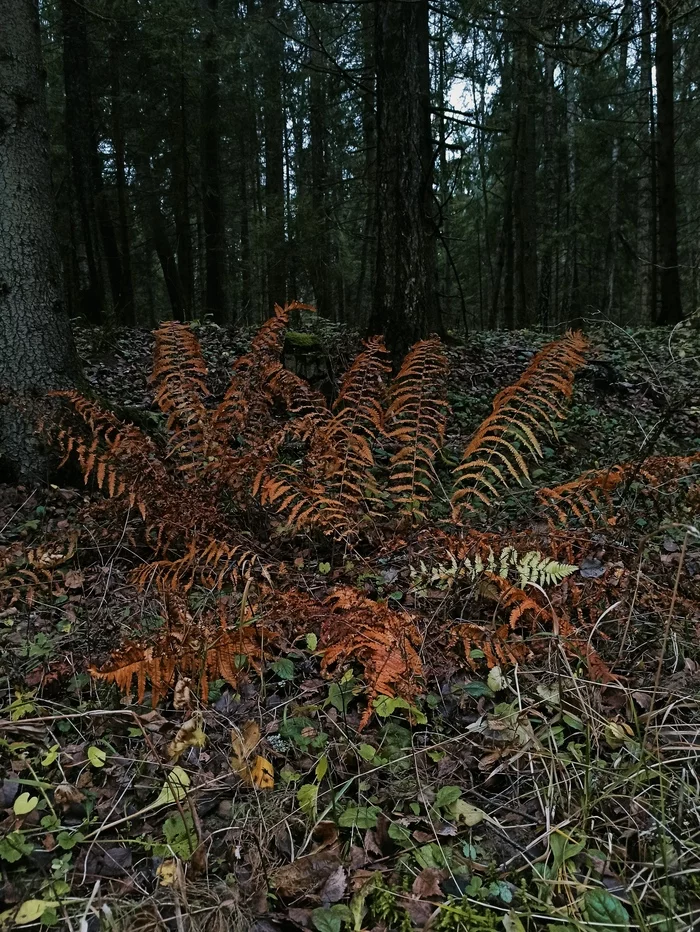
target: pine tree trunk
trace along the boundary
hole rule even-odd
[[[267,298],[270,303],[284,304],[287,296],[287,249],[285,227],[284,143],[285,135],[285,125],[282,92],[282,71],[283,41],[279,28],[279,0],[263,0],[262,11],[268,25],[267,39],[263,53],[263,110],[265,161],[265,181],[264,192],[266,223]]]
[[[121,69],[121,44],[124,40],[124,34],[120,31],[111,38],[110,54],[112,74],[112,83],[111,118],[117,186],[117,194],[119,217],[119,234],[121,274],[122,278],[119,290],[121,297],[120,316],[125,326],[134,326],[136,322],[132,272],[127,178],[126,173],[125,141],[122,112]]]
[[[204,19],[203,30],[201,118],[201,137],[202,141],[201,166],[206,282],[204,311],[212,314],[218,324],[233,324],[228,293],[227,259],[224,204],[221,185],[220,94],[220,67],[216,17],[219,0],[202,0]]]
[[[530,31],[521,31],[515,43],[516,110],[518,125],[515,185],[513,196],[514,240],[515,248],[514,267],[515,283],[516,319],[518,327],[529,327],[536,321],[538,300],[537,277],[536,175],[537,157],[535,142],[535,123],[533,93],[533,71],[535,67],[535,51]]]
[[[674,111],[674,63],[673,34],[669,8],[672,0],[658,0],[656,7],[657,22],[656,35],[656,68],[657,90],[658,133],[657,182],[658,186],[660,277],[660,304],[658,324],[671,325],[683,320],[678,259],[677,210],[676,199]]]
[[[39,445],[32,416],[32,401],[51,389],[70,388],[79,377],[79,367],[63,298],[59,252],[54,235],[50,178],[48,125],[41,56],[37,0],[0,0],[0,213],[0,455],[5,469],[28,478],[45,478],[47,460]]]
[[[639,234],[640,246],[638,250],[642,258],[643,266],[640,277],[640,303],[643,321],[655,321],[657,316],[658,282],[657,196],[656,181],[656,120],[653,85],[652,24],[652,0],[641,0],[641,44],[640,85],[642,93],[641,117],[645,125],[643,139],[646,144],[645,159],[641,170],[639,203],[641,219]]]
[[[377,248],[375,294],[369,331],[383,334],[396,362],[413,342],[440,328],[436,281],[436,234],[433,214],[432,149],[430,117],[428,23],[428,0],[406,3],[378,0],[376,7],[377,127],[377,173],[376,218]]]

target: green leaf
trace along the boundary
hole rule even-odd
[[[28,855],[32,852],[33,846],[20,831],[16,831],[8,834],[0,840],[0,859],[4,860],[9,863],[14,863],[21,859],[21,857]]]
[[[490,690],[495,694],[505,688],[506,683],[500,666],[494,666],[489,672],[487,680],[487,684]]]
[[[335,709],[344,714],[347,712],[349,703],[354,696],[355,682],[354,678],[340,683],[334,682],[330,684],[329,688],[328,699]]]
[[[57,844],[64,850],[71,850],[77,844],[85,840],[82,833],[77,831],[75,832],[61,831],[56,837]]]
[[[463,691],[474,698],[478,698],[485,696],[490,698],[494,698],[494,692],[490,689],[488,685],[480,681],[473,681],[468,683],[463,687]]]
[[[436,796],[434,804],[436,808],[445,808],[450,806],[458,800],[462,794],[461,787],[448,785],[440,788]]]
[[[317,650],[318,640],[318,636],[312,632],[305,635],[306,645],[308,650],[313,651]]]
[[[363,807],[350,806],[340,814],[338,821],[338,826],[347,828],[370,829],[376,827],[378,816],[381,812],[380,808],[374,806]]]
[[[56,901],[52,901],[36,899],[30,899],[23,902],[15,915],[14,919],[15,925],[27,925],[35,922],[40,919],[44,912],[59,905]]]
[[[285,784],[298,781],[301,777],[300,773],[296,771],[288,765],[286,765],[279,771],[279,775]]]
[[[177,799],[180,800],[184,798],[191,782],[188,774],[179,766],[174,766],[170,772],[159,795],[153,805],[155,807],[172,803]]]
[[[18,795],[14,802],[13,807],[14,814],[18,816],[23,816],[28,814],[35,809],[39,801],[38,797],[34,796],[30,796],[28,792],[21,793],[23,794]]]
[[[317,808],[317,800],[319,788],[317,783],[303,784],[297,792],[296,798],[299,805],[306,816],[311,820],[315,819]]]
[[[184,821],[179,812],[166,819],[163,825],[163,834],[169,847],[168,856],[173,855],[187,861],[197,848],[197,836],[194,827],[191,813],[186,809]]]
[[[96,768],[100,768],[104,766],[107,756],[105,751],[95,746],[90,746],[87,751],[87,757],[90,764]]]
[[[364,743],[359,745],[357,749],[360,756],[363,760],[368,761],[372,761],[376,755],[376,751],[375,748],[368,744]]]
[[[451,849],[442,847],[436,843],[431,843],[421,847],[414,852],[414,856],[420,867],[441,870],[448,866],[448,860],[451,853]]]
[[[327,562],[322,562],[318,564],[318,570],[320,574],[327,575],[331,570],[331,564]]]
[[[482,810],[458,798],[450,807],[450,814],[454,821],[464,824],[469,827],[475,826],[481,822],[486,818],[486,813]]]
[[[328,759],[326,755],[323,755],[319,760],[316,765],[315,770],[315,775],[316,781],[320,783],[325,776],[328,770]]]
[[[313,910],[311,916],[314,927],[319,932],[340,932],[343,922],[353,922],[353,915],[349,908],[343,904],[335,904],[330,907],[323,907]]]
[[[293,680],[295,671],[293,662],[288,658],[282,658],[270,664],[270,667],[281,680],[288,681]]]
[[[614,930],[629,930],[629,917],[626,910],[620,900],[604,889],[593,889],[586,892],[584,899],[584,904],[588,921],[598,924],[597,932],[614,932]]]
[[[390,838],[398,844],[404,846],[412,845],[411,831],[398,823],[391,822],[388,828],[388,834]]]
[[[56,760],[58,756],[59,746],[58,744],[54,744],[48,751],[44,757],[40,760],[42,767],[48,767],[52,765]]]
[[[526,932],[525,927],[516,913],[512,909],[507,915],[503,916],[502,921],[505,932]]]

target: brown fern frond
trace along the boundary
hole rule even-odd
[[[613,500],[612,495],[622,484],[636,479],[647,489],[655,490],[663,485],[667,491],[673,491],[681,478],[689,474],[700,461],[700,452],[689,456],[664,456],[650,457],[639,463],[629,463],[613,466],[606,469],[588,471],[578,478],[558,486],[539,490],[538,497],[543,504],[552,508],[561,523],[566,524],[572,515],[582,523],[594,525],[601,520],[615,520],[612,515]]]
[[[262,505],[270,508],[284,520],[286,529],[293,534],[316,529],[339,540],[348,540],[354,536],[354,529],[351,520],[339,502],[330,497],[321,485],[307,482],[300,470],[293,467],[278,464],[272,467],[267,466],[258,473],[253,486],[253,494],[258,496]]]
[[[428,339],[415,344],[407,355],[399,372],[392,385],[390,404],[386,414],[386,436],[400,448],[392,457],[389,484],[389,491],[402,510],[420,517],[426,517],[422,509],[431,496],[431,485],[433,477],[433,461],[443,442],[448,405],[446,399],[446,379],[448,364],[439,339]]]
[[[385,605],[366,598],[353,588],[340,587],[326,600],[333,613],[322,625],[320,645],[324,652],[321,668],[326,671],[331,667],[355,661],[362,665],[365,678],[368,704],[357,729],[362,730],[372,717],[372,701],[379,696],[400,697],[411,703],[421,691],[417,680],[422,677],[423,669],[417,650],[421,640],[411,615],[394,612]]]
[[[62,454],[61,465],[72,455],[76,456],[85,484],[94,477],[99,488],[106,490],[111,499],[126,495],[132,507],[137,506],[145,521],[147,513],[158,501],[175,501],[177,486],[164,467],[157,448],[152,439],[137,427],[122,422],[111,413],[75,391],[51,392],[52,397],[62,398],[86,425],[89,432],[88,438],[77,431],[73,422],[64,418],[51,431],[53,442]]]
[[[174,611],[175,598],[171,593],[166,599],[167,624],[164,630],[151,640],[126,642],[102,668],[89,667],[89,672],[94,679],[114,683],[124,695],[129,695],[136,679],[138,702],[143,701],[147,684],[150,681],[153,707],[174,687],[178,678],[188,678],[197,689],[202,702],[207,702],[210,680],[222,679],[235,688],[247,666],[259,672],[265,646],[276,638],[275,632],[261,626],[250,624],[229,628],[222,613],[219,625],[204,621],[194,621],[185,607]]]
[[[176,559],[164,559],[144,564],[132,573],[132,581],[138,588],[146,588],[151,581],[156,581],[161,587],[188,592],[197,581],[213,591],[219,591],[227,584],[236,584],[239,579],[248,577],[255,569],[265,576],[267,572],[258,552],[252,549],[249,544],[230,533],[226,540],[195,533],[188,537],[184,554]],[[165,552],[167,548],[164,542],[160,552]]]
[[[328,497],[335,500],[345,512],[352,513],[366,499],[372,500],[375,496],[374,480],[371,471],[374,465],[372,448],[382,430],[383,422],[382,398],[384,390],[384,376],[390,369],[387,350],[381,337],[375,337],[365,341],[365,350],[358,355],[343,379],[339,395],[335,403],[333,417],[316,431],[312,439],[309,456],[314,474],[325,487]]]
[[[449,651],[461,642],[467,665],[475,672],[479,666],[471,652],[479,650],[483,655],[489,670],[495,666],[508,667],[522,663],[531,657],[532,653],[523,640],[514,634],[508,624],[503,624],[492,630],[487,626],[469,622],[456,625],[451,628],[447,647]]]
[[[181,469],[187,472],[187,481],[195,481],[199,472],[206,465],[207,439],[210,416],[203,400],[209,395],[205,381],[208,371],[202,355],[199,343],[190,326],[172,320],[161,324],[155,335],[154,363],[150,382],[155,386],[155,400],[162,412],[167,415],[168,447],[171,454],[179,457]]]
[[[312,388],[307,381],[284,367],[280,362],[276,361],[266,368],[263,374],[263,378],[268,390],[273,398],[281,400],[289,413],[296,420],[304,422],[304,435],[299,439],[308,439],[312,431],[312,426],[318,426],[330,419],[330,411],[325,398],[320,392]]]
[[[474,499],[490,506],[514,480],[519,483],[530,477],[525,457],[542,458],[542,449],[537,435],[556,436],[557,422],[564,419],[566,412],[565,406],[572,393],[575,372],[583,363],[587,342],[580,332],[570,333],[563,338],[547,345],[537,354],[517,382],[501,391],[494,400],[492,412],[477,430],[464,452],[461,463],[455,470],[456,480],[452,500],[454,516],[457,521],[465,510],[472,510]]]

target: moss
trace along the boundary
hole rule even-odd
[[[304,349],[321,347],[321,343],[317,335],[313,333],[294,331],[287,331],[285,339],[285,343],[290,345],[294,348]]]
[[[474,906],[465,899],[461,902],[445,904],[441,907],[439,916],[432,928],[437,932],[502,932],[502,914],[490,909],[486,906]]]

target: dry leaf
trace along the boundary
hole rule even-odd
[[[319,894],[321,900],[324,905],[328,903],[337,903],[342,899],[345,893],[347,885],[347,876],[345,870],[342,865],[339,865],[327,878]]]
[[[202,748],[206,742],[206,737],[202,730],[200,716],[195,716],[185,722],[178,731],[174,739],[168,744],[168,752],[170,759],[174,761],[178,759],[185,749],[192,747]]]
[[[161,886],[172,886],[176,881],[178,870],[178,863],[176,859],[166,859],[157,867],[156,874]]]
[[[271,878],[271,882],[278,895],[285,898],[297,897],[301,895],[307,895],[321,888],[341,863],[338,854],[328,851],[323,851],[316,854],[306,856],[280,868],[274,872]]]
[[[84,801],[85,797],[83,793],[76,787],[67,783],[57,785],[54,791],[54,803],[65,812],[72,806],[77,805]]]
[[[443,896],[440,886],[440,882],[445,876],[444,872],[433,868],[424,868],[415,879],[412,885],[412,892],[418,897],[422,899],[427,899],[431,897],[441,897]]]

